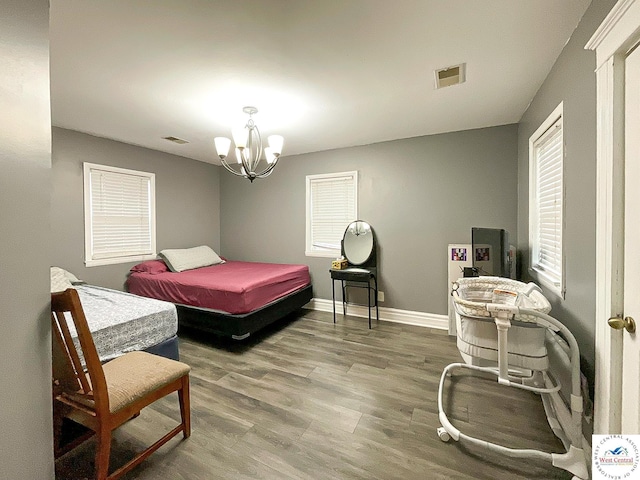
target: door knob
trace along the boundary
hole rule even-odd
[[[628,316],[623,318],[619,317],[613,317],[608,320],[608,323],[610,327],[617,330],[626,329],[630,333],[635,333],[636,329],[636,325],[635,321],[632,317]]]

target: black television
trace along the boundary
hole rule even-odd
[[[497,276],[510,278],[511,274],[511,266],[512,260],[510,255],[509,236],[508,232],[504,229],[472,227],[472,245],[473,265],[479,275]]]

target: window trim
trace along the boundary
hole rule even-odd
[[[156,241],[156,219],[155,174],[151,173],[116,167],[86,162],[83,162],[84,202],[84,223],[85,243],[84,262],[87,267],[99,266],[143,261],[157,258]],[[91,170],[98,170],[113,173],[118,173],[149,178],[150,184],[150,196],[149,200],[150,212],[150,232],[151,236],[150,241],[152,253],[146,254],[130,255],[96,259],[91,258],[92,246],[92,235],[93,231],[92,227],[91,194]]]
[[[336,250],[326,250],[324,251],[314,250],[312,245],[311,230],[311,182],[315,180],[346,177],[353,177],[355,193],[354,198],[354,212],[355,216],[354,220],[358,220],[358,196],[359,186],[358,171],[348,171],[323,174],[306,175],[306,215],[305,222],[306,226],[305,241],[305,256],[332,258],[342,255],[340,249]]]
[[[528,271],[533,279],[561,298],[565,299],[566,287],[565,222],[566,189],[565,180],[565,168],[566,147],[564,139],[565,130],[564,126],[563,103],[562,101],[531,136],[529,140],[529,237],[529,266]],[[533,222],[537,215],[537,205],[536,196],[537,184],[535,150],[536,143],[545,136],[549,129],[560,120],[562,132],[561,175],[561,194],[562,198],[561,217],[561,239],[560,243],[561,253],[559,286],[554,278],[539,268],[534,260],[534,227]]]

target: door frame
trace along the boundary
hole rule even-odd
[[[610,329],[607,322],[608,318],[623,315],[624,259],[624,63],[626,54],[640,38],[640,0],[619,0],[596,31],[584,48],[596,51],[597,107],[596,253],[595,372],[594,434],[613,434],[621,432],[622,382],[622,331]]]

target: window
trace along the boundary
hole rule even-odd
[[[357,171],[318,175],[311,175],[306,177],[306,256],[315,256],[335,257],[340,255],[340,245],[345,230],[349,223],[357,219],[357,200],[358,178]]]
[[[563,132],[563,105],[562,102],[530,138],[529,143],[530,174],[529,179],[529,243],[531,255],[530,267],[538,281],[560,295],[564,297],[563,218],[564,190],[563,185],[563,161],[564,155]]]
[[[85,254],[85,265],[92,266],[139,261],[156,257],[155,228],[155,174],[87,163],[84,164]]]

